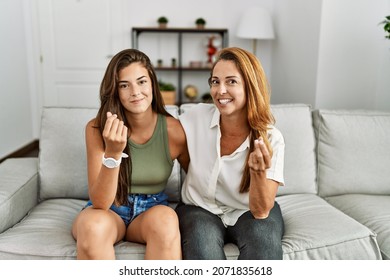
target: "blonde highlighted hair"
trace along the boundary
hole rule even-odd
[[[272,157],[272,149],[267,135],[267,131],[270,125],[275,123],[275,121],[270,108],[270,88],[265,73],[261,64],[255,55],[243,49],[235,47],[221,49],[217,55],[216,61],[214,62],[209,80],[209,85],[210,83],[214,67],[220,60],[228,61],[232,61],[236,66],[242,76],[244,82],[247,101],[247,120],[250,127],[250,150],[245,162],[243,175],[239,189],[240,193],[248,192],[250,184],[250,172],[248,164],[249,155],[254,149],[254,140],[262,137]]]

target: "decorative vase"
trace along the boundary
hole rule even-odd
[[[161,91],[161,94],[163,98],[165,106],[166,105],[175,105],[176,101],[176,92],[174,91]]]

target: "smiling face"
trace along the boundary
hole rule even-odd
[[[152,83],[147,70],[141,63],[135,62],[137,63],[132,63],[119,71],[118,76],[119,76],[118,87],[119,97],[122,104],[127,111],[134,114],[146,112],[149,108],[151,110],[151,105],[153,98],[152,87]]]
[[[214,103],[217,107],[222,115],[230,115],[240,113],[246,113],[246,98],[244,81],[241,74],[233,61],[227,60],[219,60],[216,64],[213,70],[210,82],[211,87],[210,92],[213,99]]]

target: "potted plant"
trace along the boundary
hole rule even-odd
[[[195,22],[196,25],[198,29],[203,29],[206,23],[206,21],[202,18],[197,18]]]
[[[385,25],[383,27],[383,28],[386,33],[385,38],[390,39],[390,15],[385,17],[387,18],[380,23],[381,24]]]
[[[168,19],[167,17],[163,16],[162,16],[158,18],[157,21],[159,25],[160,28],[165,28],[167,27]]]
[[[160,79],[159,84],[159,88],[164,101],[164,104],[167,105],[174,105],[176,101],[176,90],[175,86],[171,83],[168,83],[162,82]]]
[[[201,98],[203,103],[213,103],[212,97],[209,92],[207,92],[203,94]]]

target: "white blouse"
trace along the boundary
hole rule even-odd
[[[219,122],[220,118],[220,114],[217,108],[212,104],[204,104],[200,103],[187,110],[179,117],[186,134],[190,160],[189,168],[182,187],[182,201],[186,204],[199,206],[207,210],[220,217],[225,226],[232,226],[242,214],[249,210],[249,193],[239,193],[239,188],[249,148],[249,137],[232,154],[220,157],[220,139],[221,135]],[[284,139],[280,131],[271,125],[268,134],[271,145],[273,149],[273,154],[271,167],[267,171],[267,178],[279,182],[279,185],[284,185],[284,179],[283,173],[284,163]]]

